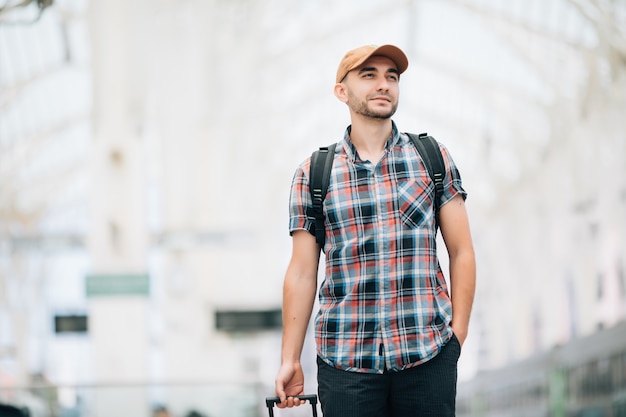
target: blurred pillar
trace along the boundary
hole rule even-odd
[[[90,298],[90,331],[93,349],[93,383],[111,385],[111,388],[96,390],[94,397],[94,415],[101,416],[127,415],[140,417],[149,415],[147,388],[143,385],[128,387],[148,380],[148,310],[149,278],[146,273],[147,236],[144,201],[144,173],[142,160],[141,121],[141,100],[144,93],[145,72],[142,66],[142,51],[135,37],[138,13],[147,8],[144,1],[107,0],[98,2],[90,2],[89,21],[92,50],[94,102],[93,112],[94,140],[91,166],[92,172],[89,243],[92,260],[92,276],[87,277],[87,294]],[[141,280],[139,288],[132,285],[132,280]]]

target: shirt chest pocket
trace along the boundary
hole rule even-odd
[[[397,183],[398,206],[403,226],[407,228],[416,228],[421,226],[433,218],[432,195],[434,188],[433,183],[426,183],[413,179],[408,179]]]

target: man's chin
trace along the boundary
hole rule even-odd
[[[355,113],[361,114],[363,116],[379,120],[385,120],[390,119],[394,115],[396,111],[395,107],[391,109],[387,108],[388,109],[375,110],[370,107],[364,107],[358,108],[354,108]]]
[[[378,110],[371,110],[370,108],[369,114],[370,112],[370,117],[377,119],[385,120],[389,119],[395,114],[396,110],[395,108],[394,108],[390,110],[388,109],[382,110],[376,111]]]
[[[396,112],[387,112],[383,113],[377,112],[371,112],[370,115],[371,118],[382,120],[386,120],[391,118],[394,114]]]

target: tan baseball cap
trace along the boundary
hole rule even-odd
[[[395,63],[400,74],[404,72],[408,66],[408,59],[402,50],[396,46],[387,44],[382,46],[368,45],[357,48],[347,52],[341,61],[338,68],[336,78],[336,82],[339,83],[343,80],[347,73],[363,64],[368,59],[373,56],[383,56],[389,58]]]

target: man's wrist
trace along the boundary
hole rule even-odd
[[[283,356],[281,360],[281,364],[288,364],[299,365],[300,363],[300,359],[299,357],[295,357],[290,355],[285,355],[287,356]]]

